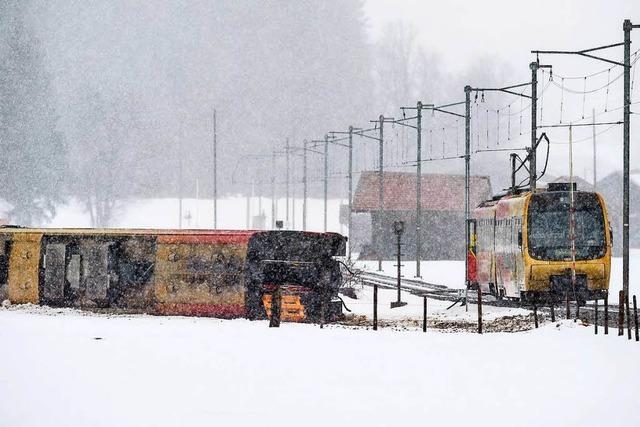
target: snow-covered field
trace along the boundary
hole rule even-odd
[[[389,304],[397,299],[397,293],[393,290],[380,288],[378,295],[378,318],[381,325],[398,329],[413,329],[417,330],[421,327],[423,319],[423,298],[403,292],[402,299],[407,305],[391,309]],[[477,308],[476,304],[470,304],[468,309],[458,304],[448,309],[452,302],[428,299],[428,329],[435,328],[446,331],[475,330],[477,323]],[[534,328],[530,310],[521,308],[498,307],[486,305],[483,308],[483,319],[486,331],[487,324],[499,320],[506,324],[501,328],[497,325],[498,330],[517,330]],[[345,323],[349,324],[349,317],[355,316],[362,321],[356,323],[360,325],[371,326],[373,314],[373,295],[372,288],[365,286],[358,290],[358,299],[341,296],[352,313],[346,313],[348,318]],[[505,318],[516,318],[514,322],[522,324],[516,328],[509,327],[511,322],[504,322]]]
[[[115,210],[112,227],[135,228],[179,228],[179,200],[172,198],[163,199],[148,199],[130,200],[118,204]],[[247,229],[253,226],[247,227],[247,203],[246,198],[238,196],[219,199],[218,204],[218,227],[222,229]],[[213,228],[213,200],[184,198],[182,210],[182,228]],[[46,225],[50,227],[90,227],[90,217],[84,206],[75,199],[69,199],[67,203],[56,207],[56,216]],[[322,199],[308,198],[307,229],[311,231],[323,231],[323,209],[324,203]],[[338,199],[328,199],[327,231],[346,233],[346,228],[340,224],[339,217],[340,205],[346,201]],[[249,207],[250,218],[263,212],[266,219],[265,225],[271,228],[271,199],[251,197]],[[303,199],[292,199],[290,206],[289,224],[285,224],[285,228],[302,229]],[[286,199],[280,197],[276,202],[276,219],[286,220]]]
[[[556,426],[639,425],[638,395],[640,344],[615,336],[594,336],[592,330],[570,321],[547,325],[537,330],[512,334],[447,334],[434,332],[352,329],[334,325],[321,329],[314,325],[284,323],[280,329],[269,329],[266,322],[230,321],[202,318],[94,315],[63,309],[13,307],[0,310],[0,426],[155,426],[196,425],[267,426],[390,426],[397,425]]]

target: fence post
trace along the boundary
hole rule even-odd
[[[640,341],[640,337],[638,325],[638,321],[637,306],[636,297],[634,294],[633,299],[633,310],[634,314],[635,332],[635,341]]]
[[[483,327],[482,322],[482,294],[481,287],[482,286],[478,285],[477,296],[478,317],[478,334],[482,334]]]
[[[625,295],[625,307],[627,315],[626,319],[627,321],[628,340],[632,340],[632,333],[631,314],[629,302],[629,296],[627,292]]]
[[[623,336],[624,334],[624,291],[620,290],[622,291],[619,291],[618,314],[618,336]]]
[[[377,311],[378,297],[378,285],[374,284],[373,305],[373,329],[374,331],[378,329],[378,315]]]
[[[550,306],[551,314],[551,321],[554,322],[555,322],[555,304],[552,299],[551,302]]]
[[[604,301],[604,334],[607,335],[608,333],[609,311],[608,313],[608,290],[606,294],[605,292]]]
[[[534,296],[533,307],[534,319],[534,323],[536,330],[539,326],[538,321],[537,306],[537,302]]]
[[[423,296],[423,332],[426,332],[427,330],[427,297],[425,296]],[[635,303],[635,296],[634,298],[634,305]]]
[[[271,315],[270,320],[269,327],[279,327],[281,319],[281,293],[280,286],[276,286],[274,293],[272,294],[271,303]]]
[[[569,295],[568,291],[565,292],[566,308],[566,319],[569,319],[570,317],[570,306]]]
[[[598,299],[595,299],[595,318],[594,327],[595,333],[597,336],[598,332]]]
[[[323,329],[325,321],[325,309],[326,311],[325,302],[325,296],[324,287],[321,293],[320,317],[320,329]]]

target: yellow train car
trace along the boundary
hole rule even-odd
[[[579,302],[602,298],[608,293],[611,264],[611,233],[606,206],[602,197],[595,192],[573,191],[573,214],[571,210],[571,190],[568,184],[551,184],[547,190],[506,195],[482,203],[473,212],[475,235],[470,238],[475,244],[475,256],[469,266],[469,276],[482,291],[503,298],[519,299],[523,301],[556,301],[568,297]],[[575,231],[571,237],[571,220]]]
[[[333,257],[343,255],[346,238],[336,233],[314,233],[291,231],[175,230],[79,229],[32,229],[4,226],[0,228],[0,301],[5,299],[18,304],[27,303],[80,308],[118,308],[154,314],[209,316],[228,318],[245,317],[252,319],[265,318],[270,311],[271,295],[277,287],[281,289],[282,319],[295,321],[312,320],[321,317],[320,310],[326,309],[327,320],[342,304],[336,300],[341,281],[339,264]]]

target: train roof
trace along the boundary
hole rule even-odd
[[[172,235],[215,236],[228,236],[232,235],[249,237],[258,233],[297,233],[310,235],[333,234],[340,234],[331,232],[318,232],[287,230],[231,230],[209,229],[156,229],[134,228],[130,229],[124,228],[34,228],[11,225],[0,225],[0,233],[30,233],[54,235],[132,235],[149,236],[158,235],[163,236]]]
[[[515,192],[508,191],[494,195],[491,199],[486,200],[480,203],[476,208],[481,208],[492,207],[498,204],[498,202],[505,200],[528,197],[533,194],[556,192],[569,192],[570,190],[569,183],[550,183],[549,187],[536,189],[534,193],[532,193],[530,189],[518,190]],[[588,191],[581,190],[574,186],[574,192],[579,193],[597,193],[593,191]]]

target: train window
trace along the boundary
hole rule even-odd
[[[64,297],[65,275],[65,267],[66,245],[58,243],[51,243],[46,245],[45,254],[44,284],[43,295],[47,300],[56,300]]]
[[[551,192],[544,194],[539,194],[532,198],[529,206],[528,217],[528,237],[529,251],[534,258],[552,260],[565,260],[571,257],[570,215],[569,202],[565,192]],[[576,259],[593,259],[604,255],[605,249],[605,238],[604,219],[602,209],[596,195],[592,193],[576,193],[574,206]]]
[[[67,266],[66,279],[69,283],[70,287],[74,289],[79,289],[80,285],[80,268],[81,264],[80,255],[75,254],[71,256]]]
[[[9,262],[10,242],[8,241],[0,240],[0,285],[7,283],[8,278]]]
[[[90,298],[105,298],[109,284],[109,243],[104,243],[85,242],[81,245],[82,263],[82,273],[85,283],[86,295]]]

